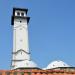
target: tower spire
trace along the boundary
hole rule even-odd
[[[27,17],[27,13],[28,9],[17,8],[13,8],[13,13],[12,20],[11,24],[13,25],[13,47],[12,58],[12,62],[11,69],[21,68],[30,67],[36,67],[36,64],[32,61],[31,61],[29,48],[28,39],[28,24],[30,17]]]

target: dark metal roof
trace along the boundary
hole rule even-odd
[[[13,8],[13,15],[15,15],[15,12],[16,10],[25,11],[27,15],[28,9],[24,8]]]
[[[26,68],[22,67],[21,68],[17,68],[14,70],[20,69],[18,70],[22,70],[26,69],[24,70],[28,69],[32,69],[43,70],[37,67],[24,67]]]
[[[12,9],[17,10],[28,11],[28,9],[26,8],[15,8],[15,7]]]
[[[55,68],[51,68],[54,69],[75,69],[75,67],[57,67]],[[47,70],[49,70],[48,68]],[[50,68],[50,70],[51,70],[51,69]]]

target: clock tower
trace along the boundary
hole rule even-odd
[[[31,60],[30,55],[29,47],[28,40],[28,25],[30,17],[27,16],[28,9],[17,8],[13,8],[13,12],[12,19],[11,23],[13,27],[13,45],[12,60],[11,69],[24,68],[26,68],[33,67],[31,68],[36,67],[38,66]]]

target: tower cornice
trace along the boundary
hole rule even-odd
[[[24,50],[21,49],[16,52],[12,52],[13,54],[17,54],[18,52],[22,52],[21,51],[26,53],[27,54],[31,54],[29,53]]]
[[[12,16],[11,23],[11,25],[14,25],[14,19],[27,19],[27,23],[29,23],[30,17],[24,16],[26,17],[16,16]]]

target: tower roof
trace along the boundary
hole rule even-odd
[[[31,60],[25,60],[25,61],[21,61],[21,62],[19,62],[16,64],[17,66],[14,68],[13,69],[16,69],[16,68],[38,68],[37,64]],[[17,64],[18,64],[18,65]]]
[[[13,8],[13,15],[14,15],[16,10],[25,11],[26,11],[26,15],[28,11],[28,9],[26,8]]]
[[[71,67],[69,65],[64,62],[60,60],[56,60],[58,61],[54,61],[49,64],[46,69],[51,69],[61,67]]]
[[[27,19],[27,23],[29,23],[30,17],[27,16],[28,9],[26,8],[13,8],[13,12],[11,21],[11,25],[14,25],[14,19]],[[14,14],[18,13],[20,13],[18,14],[23,13],[23,17],[22,15],[18,15],[20,16]],[[18,12],[16,12],[16,11],[17,11]]]

